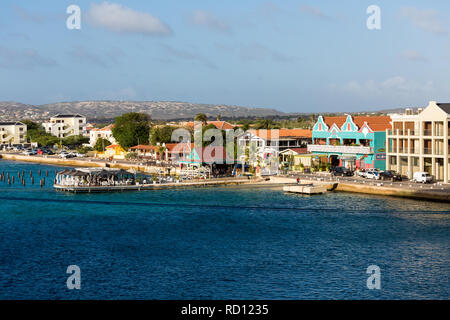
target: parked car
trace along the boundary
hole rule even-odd
[[[359,170],[355,173],[357,173],[357,176],[365,178],[366,176],[366,171],[364,169],[360,169],[362,170]]]
[[[417,183],[431,183],[433,180],[433,176],[432,176],[427,172],[415,172],[413,176],[413,181]]]
[[[63,151],[58,155],[62,158],[66,158],[65,159],[76,157],[74,154]]]
[[[344,167],[335,167],[331,169],[332,175],[337,176],[352,176],[353,174],[353,172],[348,169]]]
[[[54,155],[55,154],[52,150],[48,149],[45,149],[44,152],[44,154],[50,155]]]
[[[397,181],[402,181],[402,176],[394,171],[390,170],[388,170],[380,172],[381,179],[386,180],[391,180],[392,182]]]
[[[76,157],[85,157],[88,155],[81,153],[77,152],[72,154]]]
[[[35,150],[25,150],[23,153],[23,154],[29,156],[38,154],[37,153],[37,151]]]
[[[367,170],[365,176],[368,179],[372,179],[379,180],[381,178],[379,170],[375,168],[372,168]]]

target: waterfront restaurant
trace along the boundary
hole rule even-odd
[[[313,128],[312,135],[313,143],[307,146],[308,152],[319,156],[326,155],[331,166],[342,166],[352,170],[361,169],[377,168],[384,171],[386,167],[386,130],[391,128],[391,118],[388,116],[356,116],[346,115],[348,116],[326,117],[320,116]]]
[[[54,184],[61,187],[66,186],[75,187],[110,186],[131,185],[135,185],[136,181],[136,174],[122,169],[92,168],[80,168],[78,169],[68,169],[58,172],[57,172]]]
[[[205,147],[194,147],[186,158],[180,161],[179,160],[181,172],[188,170],[201,170],[201,168],[208,168],[210,173],[213,175],[231,175],[235,162],[234,157],[230,155],[226,152],[226,148],[221,146],[209,146]]]
[[[394,170],[402,174],[412,178],[415,172],[427,172],[434,176],[436,180],[442,181],[447,184],[450,179],[450,163],[449,159],[450,151],[450,103],[438,103],[432,100],[425,109],[419,108],[416,113],[411,109],[406,109],[405,114],[391,114],[392,122],[392,127],[387,130],[387,169]]]

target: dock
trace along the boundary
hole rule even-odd
[[[297,193],[309,195],[314,195],[323,194],[327,192],[327,188],[326,187],[321,185],[305,184],[298,184],[300,185],[286,186],[283,187],[283,191],[293,193]]]

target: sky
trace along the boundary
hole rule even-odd
[[[0,5],[0,101],[14,101],[32,104],[41,104],[65,101],[102,100],[177,101],[273,108],[286,112],[350,112],[427,105],[428,101],[450,102],[450,1],[376,0],[256,1],[176,0],[129,0],[125,1],[49,0],[1,0]],[[81,29],[67,29],[66,22],[69,16],[66,11],[69,5],[77,5],[81,10]],[[377,5],[380,9],[380,29],[369,29],[367,7]]]

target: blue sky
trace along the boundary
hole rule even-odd
[[[312,112],[373,110],[393,107],[424,106],[430,100],[450,102],[450,1],[367,1],[361,0],[285,1],[216,1],[212,0],[118,1],[16,1],[1,0],[0,5],[0,101],[16,101],[33,104],[39,104],[63,101],[102,100],[165,100],[275,108],[287,112]],[[66,7],[76,3],[81,9],[81,30],[67,30],[66,25]],[[377,4],[381,10],[381,30],[367,30],[367,6]]]

